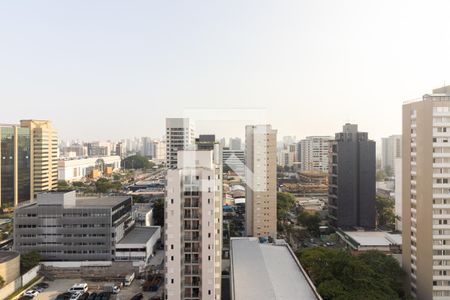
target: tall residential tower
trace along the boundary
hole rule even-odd
[[[328,156],[329,144],[333,137],[329,136],[310,136],[305,139],[300,141],[300,147],[301,147],[299,159],[301,163],[301,171],[312,171],[328,173]]]
[[[329,170],[329,215],[333,225],[336,227],[349,228],[355,227],[374,228],[376,216],[375,200],[376,190],[376,180],[375,175],[376,171],[375,142],[368,139],[368,134],[365,132],[358,132],[357,124],[344,124],[342,133],[336,133],[335,140],[330,143]]]
[[[165,260],[166,279],[165,284],[166,295],[168,300],[218,300],[221,296],[221,263],[222,241],[222,169],[219,152],[219,144],[214,144],[214,150],[186,150],[178,152],[177,169],[168,169],[167,180],[167,194],[165,204],[165,231],[166,235],[165,246],[166,255]]]
[[[277,208],[276,203],[277,191],[276,187],[277,165],[277,143],[276,141],[277,131],[272,129],[270,125],[246,126],[245,156],[246,164],[246,232],[248,236],[263,237],[271,237],[276,238],[277,234]]]
[[[166,118],[166,166],[172,169],[177,167],[177,152],[181,150],[187,149],[188,145],[193,145],[195,140],[194,133],[194,126],[188,118]]]
[[[433,93],[424,95],[422,100],[414,102],[404,103],[403,108],[402,194],[403,225],[403,267],[410,276],[412,294],[418,299],[450,299],[450,86],[433,90]]]

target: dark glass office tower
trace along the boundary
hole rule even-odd
[[[342,228],[351,228],[356,227],[371,228],[375,228],[376,210],[375,202],[376,190],[376,161],[375,142],[368,139],[368,134],[365,132],[359,132],[356,124],[345,124],[341,133],[336,133],[335,140],[330,142],[329,169],[329,215],[333,225]]]
[[[31,186],[30,182],[31,178],[30,151],[30,129],[12,125],[0,125],[0,198],[1,207],[13,207],[22,202],[30,200],[30,196]]]

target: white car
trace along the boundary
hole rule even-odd
[[[38,294],[39,296],[39,292],[37,290],[29,289],[31,290],[27,290],[24,294],[24,296],[32,297],[33,298],[37,296]]]
[[[79,292],[84,293],[88,291],[88,287],[87,283],[79,283],[81,284],[77,284],[73,285],[69,290],[68,288],[68,292],[72,293],[76,293]]]

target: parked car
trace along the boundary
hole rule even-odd
[[[34,289],[29,289],[31,290],[27,290],[24,294],[24,296],[28,296],[33,298],[37,296],[39,293],[38,291]]]
[[[95,293],[91,293],[87,299],[88,300],[95,300],[97,295],[97,293],[93,292]]]
[[[66,293],[59,294],[56,298],[55,300],[70,300],[70,299],[72,295],[72,293],[68,292],[64,292]]]
[[[119,286],[112,283],[107,283],[109,284],[105,284],[103,290],[105,292],[113,293],[114,294],[118,294],[120,292],[120,288]]]
[[[84,293],[88,291],[88,287],[87,283],[81,283],[77,284],[74,284],[69,290],[68,288],[68,292],[73,293],[77,292],[81,292]]]
[[[37,287],[44,289],[47,289],[49,286],[49,284],[45,282],[42,282],[37,284],[34,286]]]
[[[107,292],[103,292],[99,293],[96,297],[95,300],[109,300],[111,296],[111,293]]]
[[[89,296],[90,296],[88,292],[84,293],[77,299],[80,300],[87,300]]]
[[[129,300],[142,300],[144,296],[143,295],[142,293],[139,293],[135,295]]]
[[[73,292],[71,298],[70,296],[70,300],[79,300],[80,296],[84,293],[82,292]]]

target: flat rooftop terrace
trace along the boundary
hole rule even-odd
[[[131,197],[129,196],[108,196],[104,197],[77,197],[76,200],[76,207],[108,207],[106,208],[114,207],[127,200]]]
[[[237,238],[231,240],[231,253],[232,265],[231,284],[233,287],[232,291],[234,300],[258,300],[262,299],[269,300],[300,300],[321,299],[309,278],[300,265],[287,245],[261,244],[257,238]]]
[[[146,244],[152,237],[155,234],[160,230],[160,226],[152,226],[148,227],[136,227],[132,229],[129,233],[125,235],[125,237],[121,240],[120,241],[117,246],[119,246],[122,244]]]

